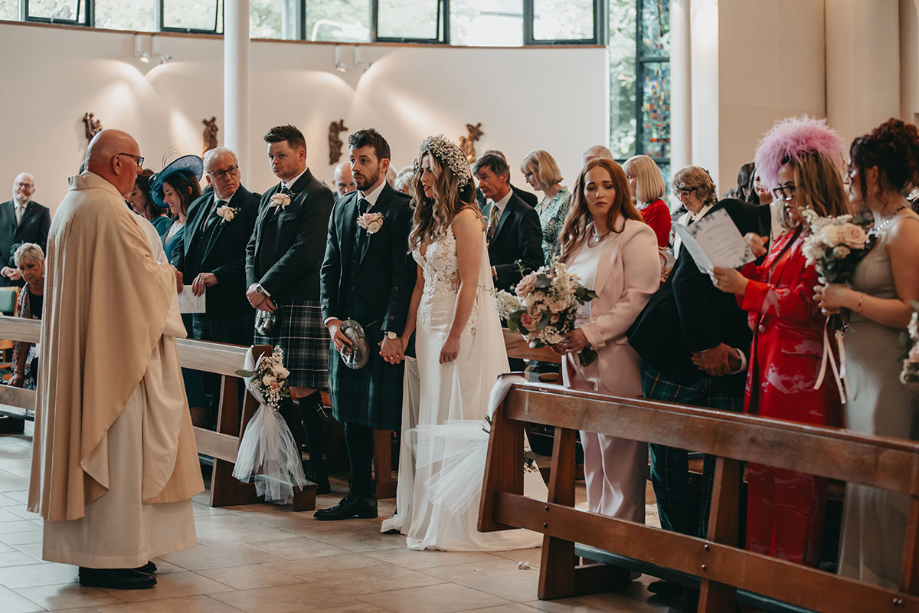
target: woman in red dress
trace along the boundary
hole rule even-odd
[[[761,416],[818,425],[841,425],[841,404],[836,386],[829,382],[814,390],[823,353],[824,316],[814,300],[813,289],[819,279],[813,264],[808,264],[801,250],[809,229],[801,211],[809,208],[822,217],[847,214],[849,208],[838,166],[842,163],[842,141],[821,121],[806,119],[780,123],[766,136],[757,153],[756,165],[783,204],[783,233],[776,239],[761,264],[750,263],[740,271],[716,268],[712,272],[713,283],[723,291],[737,294],[741,307],[748,312],[753,334],[746,388],[745,412]],[[753,464],[748,465],[747,549],[815,567],[818,561],[823,531],[826,495],[826,479],[789,470]],[[755,255],[762,256],[769,237],[745,236]]]

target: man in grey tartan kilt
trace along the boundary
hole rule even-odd
[[[296,126],[275,126],[264,137],[272,170],[282,183],[266,191],[262,197],[254,230],[246,250],[247,297],[253,308],[276,314],[276,323],[269,336],[255,334],[255,343],[280,346],[284,353],[284,365],[290,372],[288,380],[293,397],[299,399],[299,407],[289,404],[281,409],[298,444],[305,436],[310,452],[310,462],[307,478],[317,484],[317,494],[327,493],[330,489],[323,462],[324,440],[321,417],[317,411],[321,406],[319,390],[327,385],[328,335],[321,322],[319,273],[324,253],[325,235],[333,204],[331,191],[312,175],[306,164],[306,141]]]
[[[337,202],[329,223],[325,257],[321,269],[322,315],[333,341],[329,356],[330,392],[334,417],[345,424],[345,437],[351,470],[349,493],[338,505],[314,512],[315,519],[377,518],[377,505],[372,481],[373,429],[399,430],[401,421],[403,364],[406,339],[401,338],[406,322],[416,269],[408,250],[408,236],[411,230],[412,216],[409,197],[396,191],[384,180],[390,161],[390,146],[374,129],[354,132],[349,139],[351,169],[358,191],[346,195]],[[360,370],[352,370],[342,361],[341,352],[347,352],[350,341],[339,331],[344,319],[354,319],[365,329],[371,348],[369,362]]]

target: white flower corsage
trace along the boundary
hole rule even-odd
[[[366,213],[358,217],[357,222],[358,226],[364,229],[371,235],[377,233],[381,228],[384,221],[384,217],[382,213]]]
[[[216,211],[217,215],[221,218],[221,225],[231,222],[235,217],[235,216],[241,212],[241,208],[232,208],[227,205],[224,205],[217,208]]]
[[[289,204],[290,204],[291,200],[290,196],[279,192],[271,196],[269,203],[269,207],[278,207],[282,210],[286,209]]]

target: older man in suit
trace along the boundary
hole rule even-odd
[[[300,130],[291,125],[273,127],[264,137],[272,170],[281,181],[262,196],[258,218],[246,251],[247,297],[253,308],[274,314],[276,321],[270,335],[255,334],[254,343],[280,346],[284,353],[284,363],[290,374],[288,381],[293,397],[299,400],[299,410],[293,407],[287,416],[296,439],[300,429],[301,413],[310,452],[310,467],[306,477],[317,484],[317,493],[327,493],[330,489],[322,461],[323,453],[322,421],[317,411],[321,406],[319,390],[328,386],[328,356],[330,337],[323,323],[320,305],[320,270],[325,252],[326,234],[333,205],[332,193],[306,167],[306,141]]]
[[[515,186],[508,179],[508,184],[511,190],[516,195],[529,205],[535,208],[538,203],[538,199],[535,194],[519,188]],[[476,198],[479,205],[480,209],[484,209],[488,203],[486,198],[481,189],[476,189]],[[507,163],[507,159],[504,153],[499,150],[488,150],[483,153],[483,157],[490,154],[494,154],[500,157]]]
[[[522,277],[521,270],[535,270],[544,264],[544,257],[541,245],[542,233],[538,213],[515,194],[509,184],[509,168],[504,158],[494,153],[486,153],[474,164],[473,171],[479,182],[479,187],[488,200],[483,212],[487,220],[488,251],[496,289],[511,289]]]
[[[18,246],[24,243],[36,243],[45,251],[51,221],[49,208],[31,200],[36,188],[33,176],[28,173],[19,173],[13,182],[13,199],[0,204],[0,278],[0,286],[21,285],[20,274],[13,261],[13,255]]]
[[[240,184],[239,164],[234,151],[218,146],[204,155],[205,180],[212,189],[189,205],[185,234],[171,254],[171,260],[185,284],[190,284],[193,295],[205,297],[205,312],[193,315],[190,336],[197,339],[247,346],[252,344],[254,311],[245,296],[246,282],[245,274],[246,250],[259,210],[259,196],[250,192]],[[210,407],[208,421],[210,426],[216,425],[220,383],[219,376],[201,373]]]

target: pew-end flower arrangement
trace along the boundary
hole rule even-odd
[[[903,343],[907,351],[903,359],[903,368],[900,376],[900,380],[903,384],[919,382],[919,302],[911,301],[913,311],[911,319],[906,332],[903,333]]]
[[[283,350],[276,346],[271,353],[265,353],[255,361],[250,347],[244,369],[236,371],[237,375],[245,379],[248,392],[259,402],[259,408],[247,425],[240,443],[233,476],[243,482],[254,482],[258,494],[264,496],[266,501],[284,504],[292,500],[295,487],[301,489],[308,483],[304,474],[300,450],[279,410],[282,403],[291,396],[288,381],[290,372],[283,366]]]
[[[507,320],[508,330],[521,333],[532,348],[540,348],[560,343],[563,335],[573,330],[580,307],[597,296],[595,292],[581,285],[579,277],[569,271],[563,263],[557,261],[525,276],[518,284],[513,294],[503,290],[496,293],[497,309],[501,317]],[[580,364],[585,367],[596,359],[598,353],[589,346],[581,350],[578,355]]]

